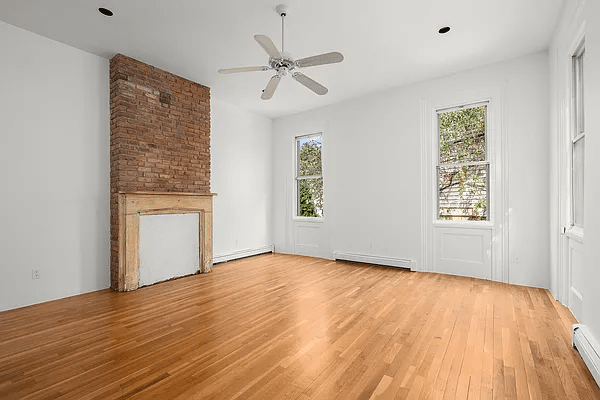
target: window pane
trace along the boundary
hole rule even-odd
[[[486,125],[486,105],[481,107],[469,108],[455,111],[443,112],[439,114],[439,149],[440,153],[439,156],[440,164],[479,161],[486,161],[486,145],[485,141]]]
[[[298,215],[304,217],[323,217],[323,178],[316,178],[312,179],[301,179],[297,181],[298,187]]]
[[[583,72],[584,54],[582,54],[576,58],[575,67],[575,76],[576,104],[577,126],[576,135],[584,132],[585,130],[584,100],[584,79]]]
[[[322,141],[322,137],[311,137],[313,138],[300,139],[298,146],[298,155],[299,165],[298,176],[322,175],[322,170],[321,159]]]
[[[439,219],[446,220],[488,220],[487,214],[488,204],[488,195],[487,191],[488,183],[488,173],[489,165],[478,165],[474,166],[446,167],[438,167],[438,199]]]
[[[572,183],[572,204],[573,224],[579,226],[583,227],[584,211],[584,168],[585,146],[585,137],[573,144],[573,160]]]

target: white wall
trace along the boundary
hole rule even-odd
[[[0,170],[2,174],[0,191],[0,311],[109,287],[109,65],[107,60],[0,22]],[[32,268],[40,269],[41,279],[32,281]]]
[[[0,85],[2,92],[0,99],[0,168],[4,174],[0,192],[0,311],[109,287],[109,119],[109,64],[107,60],[0,22]],[[271,154],[272,120],[217,100],[212,100],[211,152],[212,156],[212,191],[219,194],[214,201],[214,252],[215,256],[271,245]],[[39,269],[41,276],[40,280],[32,280],[32,268]]]
[[[213,98],[211,102],[211,191],[218,194],[214,199],[213,224],[213,253],[216,258],[236,252],[272,245],[271,220],[271,212],[272,120]]]
[[[508,138],[510,228],[509,233],[510,259],[518,255],[519,264],[510,263],[509,277],[511,283],[544,287],[549,287],[548,200],[548,54],[544,52],[518,59],[406,87],[399,88],[311,111],[278,119],[274,122],[273,139],[273,235],[277,252],[295,253],[299,239],[314,246],[314,255],[331,258],[334,250],[390,257],[407,258],[421,262],[421,100],[433,102],[451,92],[459,94],[474,93],[486,88],[504,88],[505,127]],[[294,136],[323,131],[324,219],[322,224],[293,223],[293,178]]]

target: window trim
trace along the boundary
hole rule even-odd
[[[324,220],[324,216],[318,217],[313,217],[299,216],[299,208],[298,183],[300,180],[315,179],[319,178],[323,179],[323,152],[321,152],[321,175],[299,176],[299,150],[300,152],[299,144],[301,140],[319,137],[321,138],[321,146],[323,146],[323,131],[318,131],[313,133],[295,136],[294,141],[294,170],[293,174],[294,178],[293,185],[293,204],[294,202],[292,221],[303,222],[322,223]],[[325,206],[323,203],[323,216]]]
[[[586,135],[585,128],[585,108],[584,79],[585,75],[583,59],[586,49],[584,36],[578,43],[571,55],[570,76],[570,97],[571,107],[570,116],[571,120],[569,132],[568,149],[569,158],[568,162],[569,166],[568,181],[568,228],[566,232],[567,236],[582,239],[584,235],[584,225],[579,225],[575,224],[574,184],[574,156],[575,144],[584,139]],[[585,216],[585,202],[582,211]],[[584,175],[585,173],[585,164],[584,166]]]
[[[491,99],[486,99],[480,101],[472,102],[468,102],[455,106],[435,109],[436,122],[435,129],[435,141],[434,183],[434,193],[435,197],[434,204],[434,218],[433,222],[434,226],[463,228],[472,227],[490,228],[494,226],[493,216],[491,204],[492,194],[493,176],[494,170],[492,165],[490,131],[489,125],[490,121],[491,103]],[[486,199],[487,203],[486,212],[486,220],[481,221],[461,220],[446,220],[440,219],[439,192],[439,173],[440,167],[476,166],[477,165],[487,165]],[[440,163],[440,114],[450,112],[458,111],[466,109],[482,107],[485,106],[485,161],[471,161],[460,163],[450,163],[444,164]]]

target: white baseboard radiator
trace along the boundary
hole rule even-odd
[[[414,270],[416,269],[416,263],[414,260],[371,255],[333,251],[333,257],[335,260],[356,262],[392,267]]]
[[[579,352],[582,358],[599,386],[600,386],[600,347],[591,334],[588,328],[584,325],[578,324],[573,324],[572,329],[573,334],[572,339],[573,345]]]
[[[267,253],[274,253],[274,245],[267,245],[265,246],[250,249],[246,249],[215,255],[213,257],[213,264],[221,263],[252,256]]]

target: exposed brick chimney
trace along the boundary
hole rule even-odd
[[[210,193],[210,89],[206,87],[117,53],[110,61],[110,86],[111,134],[110,142],[111,162],[111,287],[117,290],[119,245],[118,241],[119,224],[118,211],[118,192],[159,192]]]

